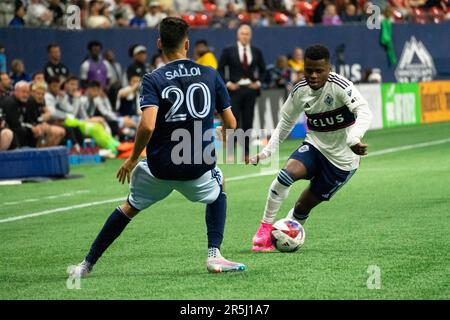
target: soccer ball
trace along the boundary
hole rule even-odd
[[[284,252],[294,252],[298,250],[303,244],[305,240],[305,233],[304,229],[300,223],[294,220],[285,218],[280,220],[279,220],[273,225],[272,236],[272,243],[279,251]]]

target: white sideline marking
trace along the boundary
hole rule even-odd
[[[75,209],[88,207],[115,202],[123,201],[127,198],[122,197],[118,198],[101,201],[93,202],[77,205],[47,210],[35,213],[28,214],[2,219],[1,218],[0,223],[3,223],[21,220],[29,218],[51,214],[53,213],[69,211]],[[446,138],[448,139],[444,139],[404,146],[392,148],[385,149],[373,152],[365,157],[373,156],[377,156],[397,152],[436,145],[442,144],[450,142],[450,138]],[[256,177],[264,176],[274,174],[279,171],[268,171],[266,172],[258,173],[239,176],[229,178],[224,181],[236,181]]]
[[[416,144],[406,145],[398,147],[389,148],[376,151],[372,152],[369,152],[368,155],[362,157],[363,159],[369,157],[377,156],[382,155],[398,152],[408,150],[420,148],[437,145],[441,144],[448,143],[450,142],[450,137],[445,139],[438,140],[426,142]],[[282,160],[286,160],[290,157],[289,156],[279,159]]]
[[[21,204],[24,202],[35,202],[45,200],[57,199],[61,197],[67,197],[78,194],[88,193],[90,191],[86,190],[81,190],[79,191],[74,192],[59,194],[60,195],[55,195],[39,198],[41,199],[27,199],[22,201],[8,202],[1,203],[0,206],[10,205],[14,205]]]
[[[28,218],[36,217],[50,214],[52,213],[63,212],[75,209],[93,206],[103,204],[122,201],[126,199],[126,198],[122,197],[120,198],[110,199],[102,201],[93,202],[77,205],[66,207],[59,208],[28,214],[8,218],[0,220],[0,223],[10,222],[14,221],[21,220]]]

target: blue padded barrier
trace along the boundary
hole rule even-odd
[[[68,149],[62,146],[56,147],[34,149],[36,148],[21,148],[21,149],[4,152],[0,152],[0,179],[9,179],[35,177],[54,177],[67,175],[69,172]]]

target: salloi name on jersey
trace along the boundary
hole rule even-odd
[[[201,72],[199,67],[192,67],[188,69],[184,67],[184,64],[179,64],[178,66],[178,70],[169,71],[165,72],[165,77],[169,80],[180,77],[186,77],[197,76],[201,75]]]

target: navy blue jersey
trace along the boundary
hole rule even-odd
[[[147,160],[150,171],[156,178],[168,180],[189,180],[196,179],[215,167],[214,132],[214,111],[221,112],[230,107],[230,98],[225,85],[218,72],[213,68],[200,65],[187,59],[173,61],[162,67],[144,75],[140,90],[140,108],[155,107],[159,108],[157,115],[155,130],[147,146]]]

